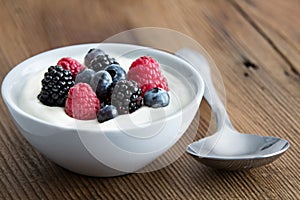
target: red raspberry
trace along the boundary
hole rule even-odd
[[[149,56],[143,56],[137,59],[131,64],[130,69],[138,66],[142,66],[147,65],[148,67],[160,69],[160,65],[159,64],[156,60]]]
[[[85,83],[79,83],[69,89],[68,95],[65,106],[65,111],[69,116],[77,119],[84,120],[96,119],[98,110],[100,109],[100,102],[95,93],[89,85]]]
[[[76,60],[72,58],[68,57],[63,57],[65,58],[60,59],[57,64],[58,65],[62,66],[65,70],[67,70],[71,71],[73,78],[74,81],[78,73],[86,68],[86,67]]]
[[[142,56],[133,62],[130,67],[127,76],[128,79],[137,82],[142,91],[142,96],[144,96],[145,92],[153,88],[161,88],[167,91],[169,90],[168,88],[168,84],[166,79],[162,73],[159,63],[156,60],[149,56]]]

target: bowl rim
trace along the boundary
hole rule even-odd
[[[96,129],[98,130],[84,128],[80,127],[68,127],[58,124],[53,124],[45,120],[39,118],[28,113],[22,109],[13,101],[8,88],[12,78],[15,74],[22,70],[24,66],[36,59],[46,54],[65,49],[77,47],[82,47],[87,46],[85,47],[106,46],[117,46],[122,45],[123,47],[127,46],[130,47],[153,50],[161,54],[171,56],[175,59],[179,60],[187,66],[189,66],[191,71],[194,71],[193,75],[197,77],[198,82],[197,83],[197,91],[195,95],[196,98],[194,99],[197,103],[198,107],[203,99],[205,84],[200,74],[196,71],[192,65],[185,60],[169,52],[154,48],[132,44],[122,43],[85,43],[83,44],[77,44],[55,48],[36,54],[22,61],[16,65],[7,73],[3,79],[1,87],[1,93],[6,107],[10,107],[12,109],[17,113],[23,117],[31,120],[43,125],[55,127],[66,131],[75,130],[73,129],[80,130],[89,130],[89,132],[114,132],[116,129],[106,129],[108,130],[102,129]],[[160,123],[164,121],[168,121],[177,117],[186,110],[193,106],[192,104],[186,104],[181,109],[182,112],[178,112],[171,114],[165,118],[156,120],[151,122],[151,125]],[[124,130],[130,130],[135,128],[131,127]],[[9,111],[11,113],[10,108]],[[14,118],[14,116],[11,117]]]

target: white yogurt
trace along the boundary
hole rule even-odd
[[[125,115],[120,115],[115,118],[100,124],[97,120],[77,120],[68,116],[64,111],[64,108],[60,107],[52,107],[44,105],[39,101],[37,97],[41,89],[41,81],[47,69],[45,69],[37,73],[28,78],[25,82],[19,98],[19,106],[26,112],[34,116],[51,124],[73,128],[79,126],[83,128],[109,130],[125,124],[131,123],[137,126],[146,126],[153,122],[167,117],[181,111],[182,108],[191,102],[194,97],[192,89],[188,86],[190,82],[175,71],[167,70],[163,70],[169,84],[169,88],[170,102],[168,106],[161,108],[151,108],[144,106],[131,114]],[[121,66],[130,66],[127,64],[132,62],[132,60],[126,59],[119,59]]]

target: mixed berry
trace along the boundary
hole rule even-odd
[[[66,115],[67,114],[71,117],[82,120],[87,120],[94,119],[97,117],[97,113],[100,108],[100,102],[95,93],[92,89],[91,86],[86,83],[79,83],[70,88],[66,101],[65,108]]]
[[[156,87],[157,88],[153,88],[147,91],[146,92],[144,96],[144,105],[147,106],[155,108],[162,107],[164,107],[168,105],[169,103],[169,98],[170,98],[168,93],[164,90]]]
[[[142,106],[143,103],[142,92],[137,83],[131,80],[121,80],[117,82],[117,83],[114,87],[111,97],[111,104],[115,106],[116,107],[119,114],[127,114],[131,113],[135,111]]]
[[[73,78],[74,81],[75,79],[75,78],[79,72],[85,69],[86,67],[76,60],[68,57],[63,57],[65,58],[60,59],[57,64],[58,66],[62,66],[65,70],[69,70],[72,74]]]
[[[161,88],[167,91],[168,91],[168,83],[162,72],[162,71],[158,62],[151,57],[147,56],[142,56],[134,61],[131,65],[128,72],[127,77],[130,80],[136,81],[141,88],[142,90],[142,94],[144,97],[145,92],[153,88]]]
[[[120,115],[132,113],[143,106],[155,108],[164,107],[168,105],[170,100],[168,84],[167,80],[163,74],[159,63],[153,58],[149,56],[143,56],[135,60],[131,65],[127,73],[115,59],[100,49],[90,49],[84,58],[84,65],[72,58],[68,57],[61,58],[55,66],[49,67],[42,81],[42,88],[38,96],[41,103],[48,106],[57,106],[64,107],[65,113],[73,118],[81,120],[87,120],[96,119],[101,123],[114,118]]]
[[[72,73],[68,70],[63,69],[63,67],[59,66],[52,66],[48,68],[48,71],[44,74],[44,78],[42,81],[42,88],[38,96],[38,99],[44,104],[48,106],[57,106],[64,107],[67,96],[70,88],[74,86],[75,82],[74,84]]]
[[[112,64],[118,64],[115,59],[106,54],[101,54],[97,56],[95,56],[97,57],[93,59],[87,66],[88,68],[92,69],[97,72],[97,71],[104,70],[104,68]]]

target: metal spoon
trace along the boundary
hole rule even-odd
[[[203,78],[206,84],[204,96],[214,113],[216,120],[217,129],[215,134],[200,140],[192,143],[187,147],[186,151],[191,155],[202,163],[213,168],[228,170],[239,170],[248,169],[265,165],[272,162],[284,153],[290,146],[287,140],[279,138],[267,136],[262,136],[250,134],[241,134],[233,128],[226,110],[215,89],[211,77],[210,66],[202,55],[190,49],[183,49],[175,53],[176,55],[184,59],[188,62],[193,65]]]

